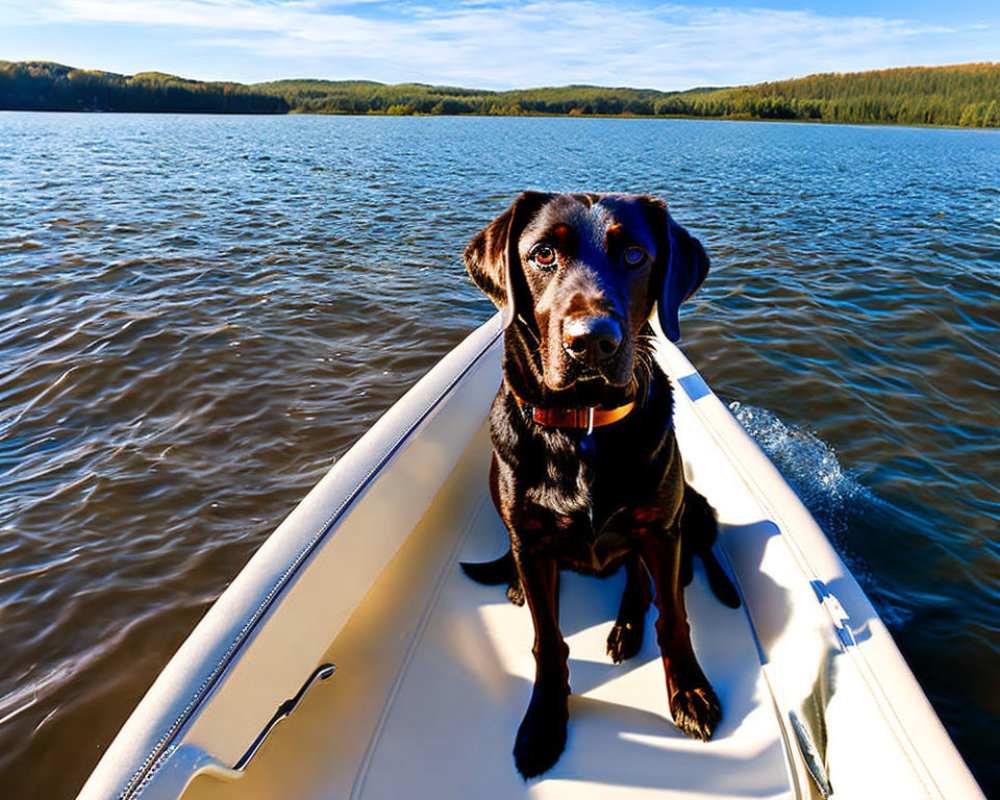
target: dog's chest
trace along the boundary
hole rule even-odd
[[[669,523],[670,508],[661,485],[668,476],[661,462],[634,448],[623,448],[611,437],[589,436],[566,436],[547,443],[548,467],[537,481],[524,487],[524,512],[516,526],[528,546],[534,544],[556,557],[561,566],[579,571],[599,574],[616,568],[624,556],[634,549],[640,536],[655,526]]]

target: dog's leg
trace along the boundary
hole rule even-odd
[[[625,563],[626,582],[616,622],[607,639],[607,652],[615,664],[619,663],[636,655],[641,648],[645,625],[645,617],[651,602],[652,593],[648,573],[641,563],[639,553],[633,552],[627,556]]]
[[[697,661],[691,642],[689,625],[684,603],[683,587],[680,582],[681,540],[679,524],[675,524],[670,529],[642,536],[643,560],[648,568],[655,588],[655,603],[659,614],[656,624],[657,638],[664,666],[669,706],[675,726],[692,738],[708,741],[721,717],[721,708],[717,697]]]
[[[517,769],[525,779],[538,775],[555,764],[565,747],[568,716],[568,697],[570,690],[568,679],[568,648],[563,639],[558,623],[558,570],[554,560],[536,555],[519,555],[516,559],[526,600],[534,623],[535,637],[533,648],[536,664],[535,682],[528,708],[518,730],[513,752]]]

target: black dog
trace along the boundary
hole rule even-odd
[[[466,267],[478,287],[504,312],[503,382],[492,407],[490,422],[494,450],[490,478],[493,500],[509,532],[512,551],[492,563],[462,565],[471,578],[486,583],[508,583],[508,597],[518,605],[526,600],[534,622],[536,677],[530,703],[516,737],[513,757],[524,778],[541,774],[557,761],[565,746],[568,715],[568,650],[558,625],[558,574],[564,568],[603,577],[625,566],[626,584],[616,622],[608,638],[608,653],[616,664],[639,651],[653,582],[659,616],[656,625],[672,719],[687,736],[708,741],[722,715],[719,702],[693,653],[683,595],[694,553],[702,558],[713,590],[726,605],[739,606],[738,594],[710,551],[716,536],[715,513],[703,497],[686,485],[672,426],[671,384],[653,360],[649,320],[655,303],[664,332],[678,339],[678,306],[699,288],[710,266],[701,244],[671,219],[663,202],[642,196],[524,194],[470,243],[465,253]]]

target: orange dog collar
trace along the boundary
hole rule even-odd
[[[535,422],[547,427],[585,429],[589,435],[594,428],[609,425],[624,419],[636,406],[635,400],[609,410],[599,406],[577,409],[544,409],[532,406],[514,394],[515,398],[520,405],[531,410]]]

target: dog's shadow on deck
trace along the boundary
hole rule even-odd
[[[606,653],[606,638],[614,624],[625,583],[623,571],[603,579],[563,572],[560,581],[560,628],[570,647],[569,668],[572,691],[566,751],[552,769],[525,785],[529,796],[546,796],[545,782],[572,783],[582,797],[611,796],[614,786],[683,792],[767,797],[787,791],[783,751],[771,723],[761,717],[771,716],[771,701],[759,675],[759,659],[744,609],[726,608],[711,592],[699,560],[695,562],[695,580],[685,591],[693,642],[700,663],[719,697],[724,715],[710,743],[692,741],[673,725],[668,708],[664,676],[655,634],[656,607],[649,607],[642,648],[633,658],[615,665]],[[531,681],[506,675],[505,705],[513,703],[500,739],[512,742],[518,720],[531,694]],[[530,619],[526,609],[507,607],[505,613],[523,614],[524,653],[530,653]],[[776,532],[772,526],[753,526],[759,534],[758,549]],[[504,604],[501,587],[482,587],[483,591],[497,593],[494,602]]]
[[[553,769],[537,780],[580,781],[607,792],[614,787],[629,787],[687,792],[710,796],[717,792],[727,796],[738,793],[741,797],[772,797],[784,790],[783,751],[777,738],[767,741],[756,752],[750,753],[725,741],[726,730],[722,728],[710,743],[692,742],[671,724],[668,716],[632,706],[584,697],[573,697],[570,706],[571,715],[566,751]]]

